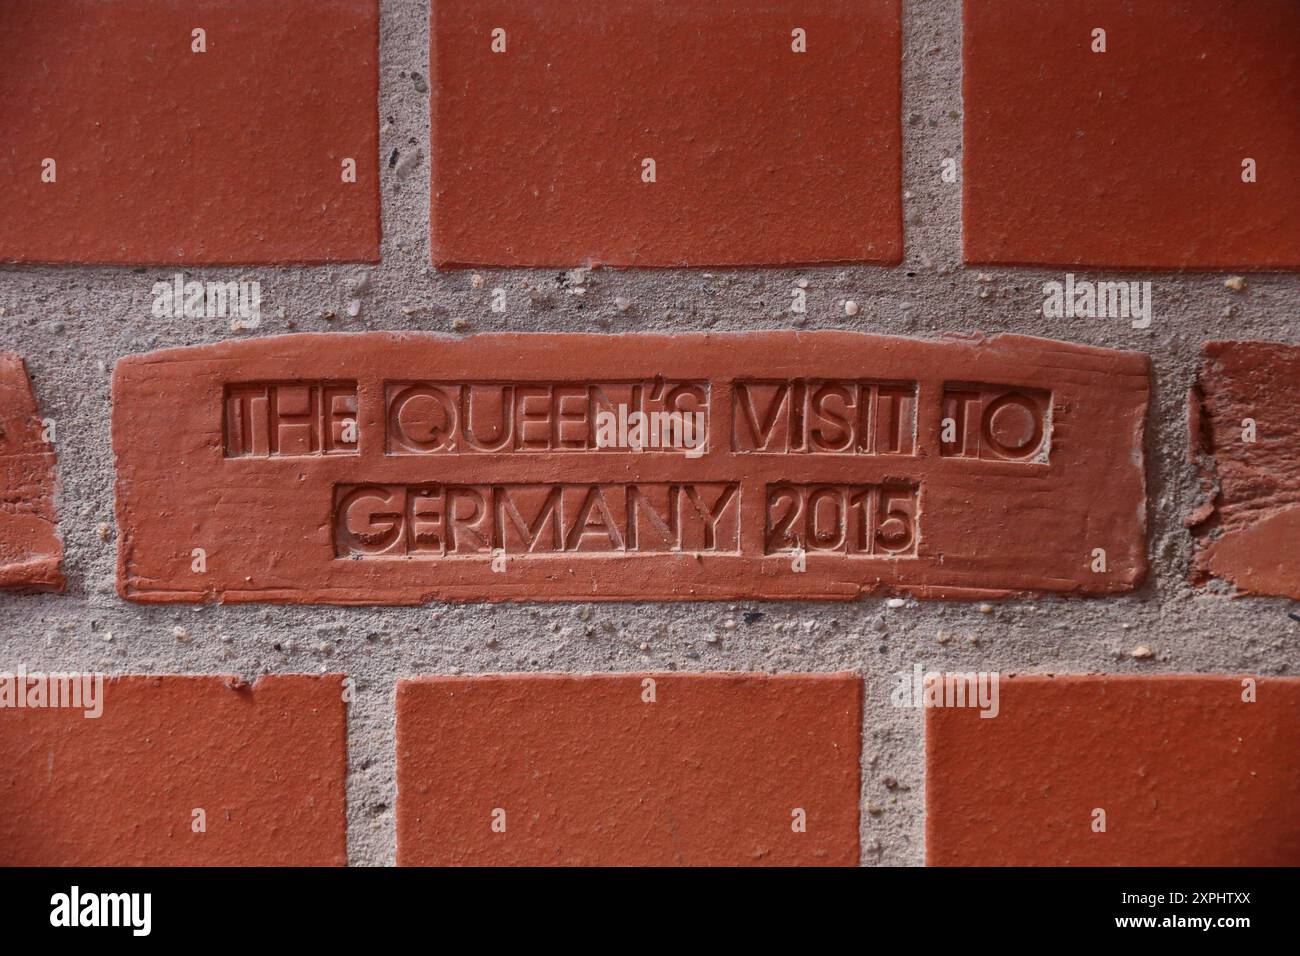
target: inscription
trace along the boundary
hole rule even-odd
[[[796,551],[829,552],[861,556],[914,557],[917,550],[920,486],[899,481],[872,485],[778,484],[768,485],[766,513],[766,552],[770,554]]]
[[[434,558],[452,555],[567,553],[572,552],[739,552],[740,488],[737,483],[505,484],[426,484],[410,485],[338,485],[335,490],[334,550],[338,558]]]
[[[224,392],[224,449],[227,458],[257,458],[345,454],[357,452],[357,390],[355,382],[282,382],[227,385]]]
[[[1008,387],[1000,385],[947,383],[944,389],[941,411],[942,415],[940,453],[946,457],[1045,463],[1049,458],[1051,394],[1046,390]]]
[[[655,379],[629,382],[576,383],[434,382],[399,382],[386,384],[386,452],[391,455],[516,452],[627,452],[619,443],[599,440],[601,419],[611,415],[626,435],[628,415],[640,415],[655,427],[638,446],[640,451],[682,454],[684,446],[696,452],[707,448],[709,399],[709,383]],[[681,441],[682,416],[705,423],[703,437],[692,433],[690,443]],[[632,420],[634,431],[640,419]]]
[[[768,452],[830,454],[914,455],[917,383],[904,383],[799,379],[787,381],[737,381],[733,389],[733,450],[743,452]]]
[[[113,387],[118,522],[124,541],[118,588],[137,600],[368,603],[480,600],[850,599],[875,593],[959,600],[1041,592],[1108,594],[1130,590],[1145,572],[1143,445],[1150,367],[1145,355],[1011,336],[898,339],[829,332],[659,335],[486,335],[460,339],[407,333],[267,338],[119,360]]]

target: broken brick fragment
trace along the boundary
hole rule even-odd
[[[61,570],[62,547],[58,532],[54,500],[56,483],[55,458],[52,445],[47,441],[47,426],[41,418],[22,357],[12,353],[0,353],[0,588],[29,588],[61,590],[66,582]]]

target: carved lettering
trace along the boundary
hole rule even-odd
[[[1045,463],[1049,458],[1051,431],[1051,395],[1046,390],[994,385],[945,384],[940,419],[952,422],[951,430],[941,435],[940,454],[946,457],[986,460]]]
[[[813,380],[783,381],[737,381],[733,387],[733,451],[746,452],[881,455],[915,455],[916,383],[897,383]]]
[[[767,502],[766,553],[805,552],[830,552],[854,556],[911,557],[916,555],[920,509],[919,485],[891,482],[877,485],[785,484],[768,485]]]
[[[411,455],[445,453],[637,451],[664,452],[699,452],[708,446],[709,383],[655,380],[632,382],[588,383],[415,382],[389,383],[386,387],[386,454]],[[612,425],[613,441],[601,440],[601,426]]]
[[[484,484],[466,485],[428,483],[415,485],[340,485],[335,488],[334,527],[335,556],[342,558],[409,558],[504,554],[680,552],[735,553],[739,551],[740,497],[737,483]]]
[[[266,458],[270,457],[351,454],[357,452],[357,391],[355,382],[284,382],[228,385],[224,395],[224,449],[227,458]]]

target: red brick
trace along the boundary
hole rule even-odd
[[[1291,0],[1000,0],[964,3],[964,237],[966,262],[1169,268],[1300,269],[1300,5]],[[1242,162],[1255,159],[1257,182],[1242,182]],[[1093,53],[1093,29],[1105,29],[1106,53]]]
[[[45,441],[44,427],[21,356],[0,351],[0,588],[33,588],[62,590],[65,582],[61,569],[62,546],[58,533],[54,499],[56,483],[55,456],[52,446]]]
[[[295,335],[164,351],[121,360],[113,378],[113,440],[118,465],[119,591],[133,600],[412,603],[428,600],[835,598],[902,591],[926,597],[972,598],[1042,590],[1096,594],[1130,590],[1145,574],[1143,437],[1150,365],[1145,355],[1011,336],[926,341],[826,332],[672,336],[489,335],[460,340],[420,334]],[[699,411],[707,446],[696,459],[677,449],[594,447],[596,415],[623,403],[631,409]],[[510,425],[501,451],[491,450],[503,417]],[[943,442],[944,417],[954,419],[954,442]]]
[[[85,717],[85,709],[0,707],[0,865],[34,866],[343,865],[346,861],[346,731],[341,676],[264,676],[251,687],[227,676],[118,677],[104,680],[101,717]],[[194,832],[197,808],[205,811],[206,832]]]
[[[901,257],[900,0],[767,0],[705,5],[693,0],[605,0],[601,4],[556,0],[434,0],[431,31],[432,114],[432,257],[435,263],[540,266],[592,264],[653,266],[774,264],[863,261],[895,264]],[[644,159],[655,160],[655,183],[641,180]],[[793,52],[795,29],[805,30],[807,52]],[[493,31],[505,30],[505,52],[493,53]]]
[[[657,674],[580,675],[518,674],[408,680],[398,684],[398,857],[400,865],[857,865],[862,682],[851,674]],[[796,832],[796,810],[803,810],[804,832]],[[493,821],[504,819],[505,832],[494,832]]]
[[[115,0],[7,0],[0,8],[0,126],[6,134],[0,158],[0,261],[50,262],[235,264],[273,262],[377,261],[379,252],[378,133],[378,0]],[[206,53],[192,52],[194,29],[206,30]],[[343,183],[344,159],[356,160],[356,182]],[[55,159],[56,181],[41,181],[46,158]]]
[[[1191,580],[1200,586],[1216,578],[1234,585],[1237,593],[1275,595],[1300,599],[1300,420],[1300,346],[1258,341],[1218,341],[1203,345],[1204,363],[1189,408],[1206,500],[1204,507],[1188,519],[1197,541]]]
[[[927,769],[927,862],[931,865],[1207,866],[1300,865],[1300,679],[1258,679],[1255,703],[1243,702],[1245,678],[1224,676],[1023,676],[1001,680],[998,716],[987,720],[972,708],[933,708],[926,711]],[[1104,810],[1105,833],[1093,830],[1096,809]]]

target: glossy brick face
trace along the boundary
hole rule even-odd
[[[1300,3],[1283,0],[970,0],[964,4],[964,255],[968,263],[1179,269],[1300,269]],[[1254,160],[1255,182],[1243,182],[1243,160]],[[1093,52],[1096,29],[1105,30],[1105,52]]]
[[[0,865],[41,866],[343,865],[346,861],[346,710],[340,676],[267,676],[248,686],[229,676],[116,677],[103,680],[102,687],[61,685],[56,699],[47,674],[0,672]],[[23,704],[13,696],[23,676]],[[55,700],[79,702],[80,707],[54,706]],[[74,675],[73,684],[93,680],[93,675]]]
[[[377,261],[379,253],[378,124],[378,0],[196,0],[114,0],[8,0],[0,6],[0,126],[5,132],[0,165],[0,261],[133,264],[230,264]],[[345,160],[355,160],[355,182],[345,182]],[[199,29],[206,52],[194,52]],[[55,161],[48,182],[46,160]]]
[[[858,859],[859,740],[861,725],[861,683],[848,674],[657,674],[494,676],[405,680],[398,687],[398,854],[402,865],[857,865]]]
[[[436,264],[705,266],[848,262],[896,263],[902,256],[899,0],[703,3],[692,0],[604,0],[598,4],[565,0],[435,0],[432,4],[432,257]],[[654,160],[654,182],[643,180],[646,159]]]
[[[1095,866],[1294,866],[1300,863],[1300,679],[1257,679],[1252,703],[1243,678],[1230,676],[1025,676],[1001,680],[997,716],[986,719],[974,708],[926,709],[926,807],[927,861],[930,865]]]

